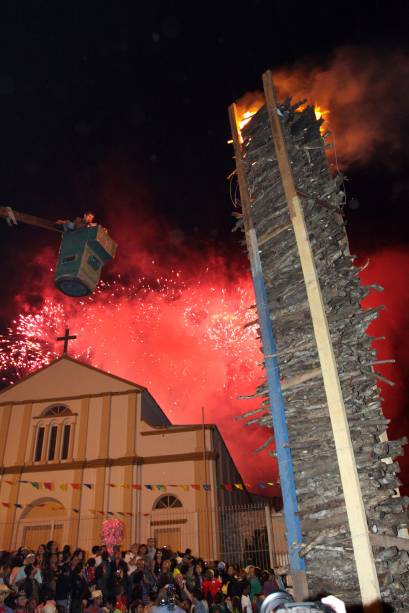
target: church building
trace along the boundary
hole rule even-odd
[[[93,545],[101,543],[101,524],[105,518],[116,517],[124,522],[123,549],[133,543],[142,543],[154,536],[158,545],[180,550],[188,547],[208,559],[217,554],[223,529],[215,509],[221,506],[251,503],[251,499],[215,424],[173,425],[146,388],[63,355],[51,364],[0,392],[0,549],[13,550],[24,544],[33,548],[53,538],[62,547],[65,543],[89,551]],[[219,484],[234,484],[223,488]]]

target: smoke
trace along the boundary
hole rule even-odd
[[[348,46],[337,49],[325,62],[303,61],[290,66],[273,70],[273,77],[279,100],[291,95],[293,102],[306,99],[310,104],[317,105],[323,110],[329,111],[327,126],[333,135],[333,139],[329,138],[329,142],[335,142],[339,165],[344,168],[358,164],[365,164],[376,159],[388,165],[393,163],[397,155],[402,153],[406,145],[405,135],[407,131],[409,105],[405,92],[409,83],[409,55],[398,49]],[[259,108],[265,102],[261,91],[245,94],[238,102],[239,109]]]

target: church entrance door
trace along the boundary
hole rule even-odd
[[[181,550],[181,529],[178,527],[167,527],[165,528],[158,528],[154,530],[154,536],[157,543],[158,548],[166,547],[170,548],[173,552]]]

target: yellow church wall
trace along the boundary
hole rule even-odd
[[[128,396],[128,394],[113,396],[111,401],[110,424],[109,457],[112,458],[124,457],[126,454],[127,438]]]
[[[8,434],[6,442],[4,458],[4,465],[8,466],[17,464],[18,457],[21,453],[21,446],[16,444],[16,441],[20,440],[22,434],[24,417],[27,410],[25,404],[13,405],[11,412],[11,417]]]
[[[69,358],[63,357],[42,370],[38,371],[33,375],[25,379],[20,383],[10,387],[0,394],[0,402],[40,401],[46,399],[51,399],[61,400],[75,396],[83,396],[107,393],[115,393],[135,389],[136,385],[79,363]]]
[[[147,456],[158,456],[191,452],[196,450],[196,431],[184,431],[179,433],[174,431],[162,434],[154,434],[142,435],[148,430],[144,427],[141,431],[141,434],[138,438],[138,455]]]
[[[91,398],[89,405],[89,425],[87,434],[86,457],[88,459],[96,459],[99,455],[99,433],[101,428],[102,412],[102,397],[98,398]]]

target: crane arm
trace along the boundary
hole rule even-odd
[[[11,225],[15,225],[19,222],[39,227],[53,231],[61,233],[62,231],[57,227],[55,223],[49,220],[38,217],[28,214],[19,212],[14,210],[8,206],[0,206],[0,219],[3,218]]]

